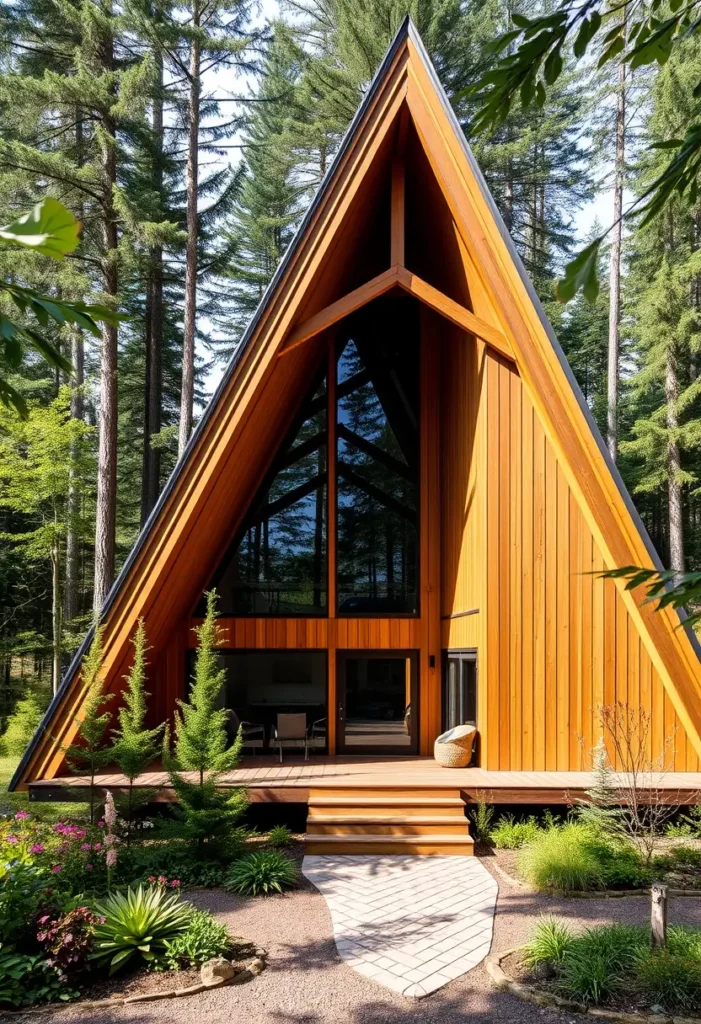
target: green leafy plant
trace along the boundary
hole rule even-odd
[[[0,741],[0,755],[17,757],[21,756],[39,725],[48,702],[48,694],[37,688],[29,689],[16,703],[8,720],[6,729]]]
[[[524,820],[517,821],[512,814],[507,814],[500,817],[489,833],[489,837],[498,849],[517,849],[532,841],[537,837],[541,830],[537,820],[532,816]]]
[[[637,979],[641,989],[652,1005],[660,1005],[666,1009],[688,1011],[698,1009],[701,1005],[701,962],[697,959],[675,953],[668,949],[660,949],[640,959],[636,972]]]
[[[699,31],[698,0],[685,3],[675,0],[664,10],[657,1],[643,8],[629,0],[625,0],[613,8],[598,0],[579,3],[574,0],[561,0],[556,7],[531,18],[515,12],[508,30],[490,44],[496,59],[475,83],[457,95],[471,94],[476,97],[478,106],[472,125],[473,132],[491,130],[505,121],[514,103],[518,101],[523,109],[545,107],[548,95],[570,62],[563,59],[571,47],[575,60],[583,60],[593,39],[600,38],[599,68],[614,60],[631,70],[652,64],[665,65],[674,48]],[[659,216],[672,195],[686,196],[691,205],[696,204],[698,193],[698,172],[701,159],[701,125],[697,120],[687,126],[683,137],[669,139],[651,146],[671,151],[668,163],[638,195],[622,216],[624,220],[639,218],[643,227]],[[597,255],[607,232],[594,240],[566,266],[564,279],[558,283],[556,296],[566,302],[580,287],[592,302],[598,294]],[[612,25],[609,15],[613,10],[621,12]]]
[[[474,839],[480,842],[486,842],[490,840],[492,827],[495,811],[493,806],[489,804],[481,797],[478,802],[475,808],[471,809],[470,816],[472,824],[472,831]]]
[[[558,828],[541,832],[522,849],[519,858],[519,869],[536,889],[568,892],[601,888],[603,884],[603,871],[596,844],[588,828],[577,823],[569,822]]]
[[[76,997],[78,993],[68,988],[53,965],[40,955],[30,955],[18,953],[10,950],[4,951],[0,945],[0,1005],[8,1005],[17,1008],[38,1003],[58,1000],[66,1002]]]
[[[701,837],[701,805],[697,805],[688,809],[687,813],[680,814],[676,820],[667,824],[666,834],[671,837],[690,838],[692,837],[696,838]]]
[[[30,249],[58,261],[73,251],[78,243],[80,226],[73,214],[56,199],[49,197],[38,204],[29,212],[10,224],[0,227],[0,241]],[[7,281],[0,281],[0,291],[6,295],[22,315],[31,314],[42,328],[52,321],[59,326],[68,323],[99,337],[98,321],[115,324],[125,318],[108,307],[49,298],[30,288],[23,287]],[[51,365],[71,374],[74,370],[69,361],[33,327],[25,323],[19,323],[0,312],[0,349],[8,366],[16,371],[22,363],[24,345],[33,348]],[[0,402],[14,409],[24,419],[28,413],[26,402],[4,376],[0,375]]]
[[[692,612],[685,616],[684,623],[685,627],[693,627],[701,623],[701,572],[692,572],[682,573],[671,570],[655,570],[633,566],[625,566],[600,573],[602,578],[623,579],[627,580],[625,588],[629,592],[640,586],[644,586],[647,596],[646,601],[655,601],[657,611],[667,607],[686,610],[688,607],[700,609]]]
[[[297,871],[291,860],[277,850],[264,850],[248,854],[233,864],[226,878],[226,887],[240,894],[253,896],[280,893],[285,889],[292,888],[297,884]]]
[[[188,927],[193,913],[192,905],[182,900],[179,893],[170,892],[160,887],[151,887],[147,889],[140,885],[137,889],[128,888],[126,893],[114,893],[106,900],[94,905],[94,912],[103,919],[95,928],[95,951],[90,957],[100,963],[109,963],[111,974],[123,967],[136,954],[150,963],[164,954],[166,941],[171,941]]]
[[[34,919],[44,899],[44,893],[47,886],[47,872],[22,853],[21,859],[0,862],[0,942],[15,945],[19,944],[29,925]],[[19,852],[13,847],[14,858]]]
[[[284,825],[276,825],[271,830],[267,841],[269,846],[277,848],[281,848],[288,847],[292,842],[292,832]]]
[[[613,994],[631,975],[643,950],[647,948],[649,941],[646,930],[633,926],[612,925],[587,929],[574,939],[562,962],[561,984],[569,997],[586,1004],[598,1004]]]
[[[209,911],[195,910],[192,915],[187,929],[172,940],[166,940],[163,958],[167,970],[177,970],[185,968],[195,968],[213,958],[225,955],[232,948],[232,939],[225,926],[217,921]]]
[[[553,965],[561,964],[573,944],[573,933],[564,923],[552,918],[547,918],[539,922],[533,935],[525,947],[524,958],[527,964],[533,968],[546,962]]]

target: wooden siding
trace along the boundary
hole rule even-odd
[[[674,771],[698,771],[700,762],[680,723],[637,629],[614,582],[596,577],[607,566],[514,365],[488,352],[484,388],[486,412],[486,547],[487,635],[480,675],[486,686],[486,769],[576,771],[590,768],[590,751],[600,737],[597,706],[621,701],[647,708],[652,717],[651,754],[665,757],[666,767]],[[461,559],[464,566],[486,564],[470,555]],[[478,578],[470,585],[478,592]]]
[[[481,400],[485,347],[455,326],[445,323],[442,329],[440,410],[441,526],[441,628],[443,648],[467,648],[480,646],[485,618],[485,591],[486,551],[485,545],[486,487],[484,477],[484,404]]]
[[[220,618],[219,624],[223,632],[222,647],[236,649],[323,649],[331,645],[341,649],[418,649],[420,641],[420,620],[416,618],[294,618]],[[192,628],[187,645],[192,648],[198,644]]]

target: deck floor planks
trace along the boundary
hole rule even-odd
[[[296,760],[280,763],[265,755],[246,759],[240,767],[222,776],[221,786],[244,786],[254,791],[253,798],[259,800],[276,800],[275,792],[298,790],[300,802],[306,802],[309,786],[320,787],[431,788],[456,787],[464,791],[466,798],[474,800],[482,796],[489,802],[544,802],[555,794],[579,796],[592,786],[591,773],[580,771],[503,771],[478,768],[445,769],[429,758],[313,757],[307,762]],[[701,772],[671,772],[654,782],[672,798],[678,794],[682,803],[701,801]],[[49,781],[38,781],[30,784],[31,798],[35,800],[58,800],[66,790],[78,791],[89,788],[89,778],[79,776],[67,776]],[[166,772],[151,770],[135,781],[137,785],[161,790],[161,799],[168,799],[169,781]],[[119,773],[106,772],[95,779],[99,788],[124,788],[127,784],[126,778]],[[294,794],[288,792],[286,798],[291,799]]]

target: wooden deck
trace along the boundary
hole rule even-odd
[[[481,799],[493,804],[567,804],[583,797],[593,782],[589,772],[526,771],[488,771],[480,768],[448,769],[440,766],[431,758],[410,757],[314,756],[308,762],[290,757],[281,765],[271,756],[246,757],[240,767],[222,777],[221,786],[246,786],[252,802],[308,802],[310,788],[335,790],[352,788],[393,789],[459,789],[464,800],[473,803]],[[701,804],[701,772],[671,772],[651,781],[662,791],[670,804]],[[36,801],[83,800],[90,780],[79,776],[66,776],[52,780],[29,783],[30,799]],[[155,770],[140,777],[136,784],[158,790],[156,800],[167,801],[172,800],[172,792],[166,772]],[[98,786],[116,791],[123,789],[127,782],[120,773],[105,772],[98,777]]]

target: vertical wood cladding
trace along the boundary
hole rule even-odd
[[[486,356],[481,396],[485,408],[471,413],[471,423],[485,416],[486,434],[484,477],[486,485],[486,560],[463,554],[473,535],[479,538],[480,528],[466,529],[458,565],[486,571],[486,639],[480,650],[480,678],[486,701],[485,767],[490,769],[533,770],[585,770],[591,766],[589,753],[600,737],[597,706],[622,701],[647,708],[652,718],[650,745],[652,756],[665,756],[666,767],[678,771],[699,771],[699,760],[684,731],[614,582],[597,577],[605,563],[513,364],[490,352]],[[479,579],[463,583],[459,596],[479,593]],[[463,434],[466,461],[475,441],[469,428]],[[480,518],[479,502],[470,502],[467,517]],[[444,558],[457,535],[453,527],[444,542]],[[457,504],[455,495],[446,494],[448,504]],[[450,519],[450,508],[445,508],[444,523]],[[444,616],[448,596],[444,587]]]

